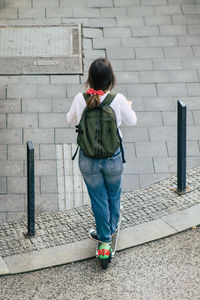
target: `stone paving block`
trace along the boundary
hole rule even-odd
[[[200,138],[200,126],[188,126],[187,129],[187,139],[190,140],[199,140]]]
[[[177,122],[177,112],[173,111],[175,112],[170,111],[172,112],[162,112],[164,126],[176,126]],[[192,113],[191,111],[187,111],[187,125],[194,125],[194,123]]]
[[[7,192],[7,182],[6,177],[1,176],[0,179],[0,194],[8,193]]]
[[[150,142],[165,142],[167,141],[172,142],[176,142],[177,140],[177,132],[175,127],[153,127],[149,129],[150,138]]]
[[[175,110],[175,106],[174,101],[172,97],[145,97],[143,101],[144,101],[144,105],[145,111],[171,111]]]
[[[73,16],[76,17],[81,17],[81,18],[85,17],[89,18],[94,17],[92,18],[96,17],[96,18],[100,17],[100,9],[98,8],[82,8],[80,9],[79,7],[75,8],[77,7],[73,8]],[[106,9],[107,11],[107,8]]]
[[[40,159],[48,159],[48,160],[52,159],[56,159],[56,145],[54,144],[41,144],[40,147]]]
[[[32,98],[36,97],[36,85],[16,84],[8,84],[7,91],[7,98]]]
[[[61,25],[62,23],[62,18],[57,17],[56,19],[56,17],[54,18],[45,19],[37,18],[32,19],[34,20],[34,24],[37,25],[53,25],[51,24],[57,25]],[[68,23],[71,23],[69,20]]]
[[[37,85],[36,96],[37,98],[41,97],[40,98],[59,97],[66,97],[66,86],[64,85]]]
[[[193,70],[181,71],[176,70],[178,71],[169,71],[169,74],[170,82],[198,82],[199,80],[198,76],[197,71]]]
[[[159,96],[186,96],[187,94],[186,84],[182,83],[169,83],[171,84],[163,83],[165,84],[160,83],[158,85],[157,83],[158,95]]]
[[[135,143],[123,143],[123,145],[125,153],[126,158],[127,156],[132,158],[136,158],[135,145]]]
[[[58,205],[57,194],[49,193],[45,194],[36,194],[35,196],[35,200],[37,213],[39,213],[47,211],[58,211]]]
[[[93,18],[89,19],[90,28],[91,27],[104,27],[102,28],[108,27],[112,27],[116,26],[116,18],[112,17],[108,18]]]
[[[179,36],[178,38],[178,42],[180,46],[193,46],[200,45],[200,35],[189,35],[185,36]]]
[[[51,99],[43,98],[25,99],[27,98],[23,99],[22,100],[22,113],[35,113],[44,112],[49,113],[47,112],[52,112],[52,101]],[[9,101],[11,101],[10,99]]]
[[[149,26],[156,25],[168,25],[172,24],[172,18],[169,16],[144,16],[144,19],[145,25]]]
[[[135,49],[136,55],[136,59],[151,58],[155,58],[164,57],[163,49],[160,47],[150,47],[146,48],[137,48]]]
[[[135,54],[134,49],[128,48],[108,48],[107,51],[107,55],[109,59],[125,59],[123,58],[130,59],[135,58]]]
[[[27,179],[28,178],[20,176],[22,177],[8,177],[8,193],[13,194],[17,194],[22,193],[20,194],[27,193]]]
[[[190,4],[192,5],[182,5],[183,14],[200,14],[200,5],[194,4]]]
[[[6,97],[6,89],[4,85],[2,83],[0,86],[0,99],[5,99]]]
[[[124,60],[124,65],[125,71],[132,71],[149,70],[153,70],[153,64],[151,59],[133,59],[131,60]]]
[[[84,53],[85,58],[88,59],[94,60],[99,57],[103,57],[107,56],[105,54],[105,50],[85,50]]]
[[[122,84],[118,83],[117,84],[113,90],[111,91],[114,93],[119,93],[117,92],[122,93],[125,97],[129,96],[127,94],[127,85]]]
[[[193,111],[193,113],[194,121],[195,125],[200,125],[200,111]]]
[[[61,85],[68,84],[78,84],[79,82],[79,76],[77,75],[61,75],[57,76],[55,75],[51,75],[49,79],[50,79],[50,84],[55,85],[63,84]]]
[[[187,141],[186,147],[187,145],[187,151],[186,149],[187,156],[199,156],[200,154],[200,150],[199,146],[198,141]],[[177,156],[177,143],[167,142],[167,145],[169,156]]]
[[[138,47],[148,47],[150,46],[150,42],[149,37],[137,37],[133,38],[121,38],[121,43],[122,47],[130,48],[135,47],[135,48]]]
[[[155,13],[160,16],[167,15],[167,16],[170,15],[182,15],[182,13],[181,6],[179,5],[164,5],[160,6],[161,5],[153,7],[155,8]]]
[[[0,12],[0,19],[6,18],[5,19],[9,18],[12,19],[17,19],[17,8],[14,8],[10,7],[12,8],[1,9]]]
[[[8,114],[7,124],[7,128],[38,128],[38,118],[37,114]]]
[[[58,8],[52,7],[47,7],[46,10],[46,17],[49,18],[66,17],[72,17],[73,15],[73,9],[68,7],[62,7]]]
[[[61,17],[61,23],[64,24],[82,24],[83,27],[90,27],[90,19],[86,18],[82,18],[70,17]],[[51,17],[49,20],[50,24],[52,24],[52,21],[50,20],[53,20]]]
[[[188,110],[200,110],[200,105],[199,96],[195,97],[183,97],[181,98],[184,104],[186,105]]]
[[[92,39],[88,38],[89,39],[84,38],[82,42],[83,42],[83,49],[90,49],[90,51],[93,47],[92,43]]]
[[[144,25],[144,21],[142,16],[140,17],[133,17],[135,18],[129,17],[116,17],[117,23],[117,25],[122,26],[140,26]]]
[[[1,129],[0,132],[0,139],[2,144],[21,144],[22,142],[22,129]]]
[[[177,168],[177,161],[176,157],[170,157],[166,158],[158,157],[154,157],[154,164],[155,172],[158,173],[171,173],[171,174],[176,172]]]
[[[97,28],[83,28],[83,34],[84,38],[101,38],[103,37],[103,33],[101,29]]]
[[[26,144],[19,145],[15,144],[10,144],[12,145],[8,145],[8,160],[26,160]],[[39,159],[39,145],[35,144],[34,145],[34,155],[35,159]]]
[[[72,103],[72,99],[70,98],[66,99],[62,99],[62,98],[60,99],[53,99],[53,112],[63,112],[67,113],[69,110]]]
[[[188,25],[193,24],[200,24],[200,20],[198,15],[174,15],[176,16],[172,16],[173,24],[187,24],[185,25],[190,24]]]
[[[38,176],[56,176],[56,160],[35,160],[35,175]]]
[[[66,117],[66,113],[44,113],[40,113],[39,116],[39,128],[64,128],[70,126],[67,123]]]
[[[15,99],[17,100],[0,100],[0,112],[3,113],[10,113],[14,112],[17,113],[21,111],[21,100],[19,99]]]
[[[122,181],[122,191],[125,192],[133,191],[139,189],[139,184],[138,175],[133,175],[125,174],[124,176],[123,174]]]
[[[38,129],[35,128],[31,129],[24,129],[24,142],[31,141],[32,141],[33,144],[41,144],[46,143],[44,144],[54,143],[54,129]]]
[[[156,58],[154,59],[153,60],[153,65],[155,70],[181,70],[183,69],[182,62],[180,58],[160,58]]]
[[[178,231],[182,231],[189,228],[193,226],[199,225],[200,219],[200,204],[198,204],[194,206],[186,209],[185,210],[178,213],[167,216],[162,218],[165,222],[174,228]]]
[[[6,114],[0,114],[0,128],[6,128]]]
[[[194,25],[190,25],[186,26],[188,27],[188,29],[189,34],[200,34],[200,24],[196,24]]]
[[[41,75],[37,76],[31,75],[21,75],[20,78],[20,83],[25,84],[49,84],[50,76]]]
[[[187,33],[187,29],[186,25],[161,25],[160,27],[159,25],[160,34],[163,35],[186,35]]]
[[[0,177],[1,176],[23,176],[23,161],[1,161]]]
[[[169,173],[160,173],[158,174],[143,174],[139,175],[139,179],[140,185],[142,188],[145,187],[149,186],[155,183],[156,182],[158,182],[167,178],[170,177],[171,174]]]
[[[26,218],[27,216],[27,212],[18,212],[14,211],[16,212],[9,212],[7,213],[6,222],[11,222],[16,221],[16,219]]]
[[[144,71],[139,73],[140,79],[142,83],[154,83],[165,82],[169,82],[169,77],[167,71]]]
[[[199,96],[200,94],[200,83],[187,83],[188,95],[191,96]]]
[[[122,129],[123,137],[123,141],[128,143],[133,142],[148,142],[149,140],[149,138],[147,128],[141,127],[133,127],[127,128],[129,127],[123,127]]]
[[[187,160],[187,169],[191,169],[199,166],[199,155],[196,157],[188,157]]]
[[[7,145],[0,145],[0,161],[3,160],[7,160]]]
[[[78,93],[86,91],[85,90],[85,86],[80,84],[79,85],[75,85],[76,84],[72,85],[67,85],[67,98],[70,97],[74,98]]]
[[[146,158],[141,158],[131,159],[127,158],[127,162],[124,166],[124,175],[129,174],[145,174],[152,173],[154,172],[152,158],[144,157]]]
[[[180,57],[178,58],[185,57],[191,57],[193,56],[192,47],[164,47],[164,51],[165,55],[167,58],[170,57]]]
[[[114,0],[114,6],[116,7],[125,6],[129,6],[140,5],[140,1],[138,0]]]
[[[149,113],[145,112],[137,112],[137,126],[143,126],[149,127],[158,126],[162,126],[163,124],[162,120],[162,116],[161,112],[153,112]]]
[[[82,7],[86,7],[87,5],[87,1],[85,0],[66,0],[68,1],[64,0],[60,0],[60,5],[61,9],[63,7],[77,7],[81,8]]]
[[[100,8],[101,17],[105,18],[112,17],[126,17],[127,15],[127,11],[125,7],[118,7],[116,8]]]
[[[150,1],[146,0],[140,0],[142,1],[141,4],[144,5],[162,5],[167,4],[167,0],[154,0]]]
[[[200,55],[200,46],[193,46],[193,48],[194,56],[199,57]]]
[[[77,139],[75,132],[75,128],[69,128],[67,129],[55,129],[55,140],[56,144],[61,144],[72,143],[76,143],[76,137]]]
[[[28,9],[30,8],[20,8],[18,9],[19,13],[19,18],[45,18],[45,9],[43,8],[34,8]]]
[[[149,37],[149,41],[151,46],[176,46],[177,44],[177,42],[176,37],[170,36],[171,37],[165,36],[167,37],[163,36],[165,37],[159,36],[155,36],[157,37]]]
[[[155,84],[132,84],[134,85],[127,86],[128,92],[128,96],[135,96],[133,97],[140,96],[138,97],[145,96],[157,96],[157,92],[156,89]]]
[[[48,193],[48,194],[52,193],[56,194],[58,190],[57,185],[57,177],[53,177],[43,176],[41,178],[41,193],[44,194]]]
[[[112,48],[116,46],[116,48],[120,47],[120,39],[117,38],[113,39],[107,39],[101,38],[103,39],[93,39],[93,48],[96,49],[103,49],[111,47]]]
[[[118,27],[119,28],[113,27],[109,27],[111,28],[105,28],[103,29],[103,33],[105,38],[119,38],[123,36],[124,37],[131,37],[131,32],[130,28],[120,27],[122,28]]]
[[[113,7],[113,1],[111,0],[87,0],[87,6],[90,7]]]
[[[114,60],[110,59],[111,64],[113,68],[114,72],[120,71],[124,71],[125,69],[124,65],[124,61],[123,60],[119,60],[115,59]]]
[[[0,223],[6,223],[7,219],[7,217],[6,219],[7,214],[3,212],[0,212]]]
[[[8,195],[0,195],[0,203],[1,203],[0,207],[0,211],[3,212],[4,210],[7,211],[11,211],[9,212],[16,211],[14,212],[20,211],[24,211],[24,201],[25,199],[24,194],[20,194],[10,195],[6,194]]]
[[[123,84],[135,83],[139,83],[139,74],[136,72],[115,72],[115,75],[118,83]]]
[[[137,157],[153,157],[158,156],[167,157],[168,154],[167,151],[166,143],[164,142],[155,142],[151,143],[147,142],[145,143],[136,143],[135,145],[136,149],[136,153]]]
[[[159,31],[158,26],[133,26],[131,29],[133,37],[136,36],[136,37],[149,36],[154,36],[159,35]]]
[[[39,0],[33,0],[33,8],[39,8],[54,7],[59,7],[59,0],[52,0],[54,1],[50,0],[52,1],[46,0],[41,1]]]
[[[152,16],[156,13],[154,13],[154,8],[150,6],[133,6],[128,8],[128,16],[134,17],[134,16],[138,17],[139,16]]]
[[[200,65],[200,59],[199,57],[195,57],[191,58],[190,57],[186,58],[182,58],[182,62],[183,68],[187,70],[191,70],[191,68],[195,69],[199,69]]]

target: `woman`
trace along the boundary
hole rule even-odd
[[[103,243],[110,243],[112,235],[116,232],[119,220],[120,214],[121,179],[122,178],[123,166],[122,158],[120,149],[119,147],[112,157],[100,159],[96,159],[85,156],[81,150],[79,154],[79,168],[86,184],[91,201],[92,209],[94,214],[96,225],[96,230],[90,230],[90,237]],[[78,93],[73,100],[70,110],[67,114],[67,123],[76,125],[79,124],[84,108],[85,110],[86,105],[91,109],[99,106],[115,85],[116,81],[111,65],[108,59],[104,58],[99,58],[92,63],[89,69],[88,78],[86,84],[90,89],[85,92],[91,95],[87,104],[82,93]],[[115,112],[118,129],[122,122],[128,126],[132,126],[136,125],[137,120],[135,112],[131,108],[132,102],[126,100],[126,98],[118,92],[110,105]],[[119,131],[122,138],[122,135],[120,129]]]

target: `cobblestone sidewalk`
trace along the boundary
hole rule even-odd
[[[84,206],[64,212],[48,213],[44,213],[36,217],[36,236],[30,239],[26,239],[24,235],[27,231],[27,220],[23,219],[13,222],[0,224],[0,256],[4,257],[31,252],[43,249],[75,242],[83,240],[88,238],[88,229],[94,225],[93,216],[89,205]],[[123,194],[122,199],[122,223],[121,228],[122,230],[136,225],[145,223],[176,213],[200,203],[200,183],[199,179],[200,173],[200,167],[187,171],[187,183],[189,187],[189,193],[181,196],[177,195],[174,191],[176,187],[176,178],[175,176],[138,191]]]

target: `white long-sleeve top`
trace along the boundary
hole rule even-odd
[[[130,107],[126,98],[120,93],[118,93],[113,100],[110,105],[114,111],[116,116],[117,125],[119,129],[122,122],[127,126],[135,126],[137,122],[137,118],[135,113]],[[72,125],[78,125],[80,121],[83,111],[86,106],[86,102],[84,97],[82,93],[78,93],[73,100],[72,104],[68,113],[67,114],[67,122]],[[105,98],[109,92],[106,93],[100,97],[100,102],[102,102]],[[120,134],[122,136],[121,131]]]

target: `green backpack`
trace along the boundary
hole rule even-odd
[[[83,112],[79,125],[76,126],[78,134],[77,138],[77,142],[78,146],[76,151],[72,159],[74,159],[77,153],[79,146],[85,156],[98,159],[111,157],[116,151],[120,147],[121,149],[123,162],[125,162],[123,150],[122,145],[122,141],[118,130],[115,113],[110,105],[115,96],[115,95],[109,93],[103,101],[100,106],[93,109],[86,107]],[[85,93],[83,95],[87,103],[90,96]]]

